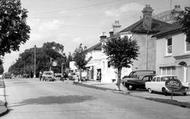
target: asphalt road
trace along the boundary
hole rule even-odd
[[[8,106],[11,111],[0,119],[190,119],[190,109],[175,106],[156,102],[151,101],[134,97],[127,95],[123,95],[116,92],[109,91],[105,91],[83,87],[75,85],[68,81],[62,82],[58,81],[54,82],[41,82],[38,80],[20,79],[15,80],[6,80],[7,90]]]

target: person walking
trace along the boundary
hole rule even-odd
[[[39,74],[40,82],[42,78],[42,72],[40,70]]]

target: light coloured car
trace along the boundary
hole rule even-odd
[[[170,79],[178,79],[177,76],[173,75],[157,75],[159,76],[155,76],[150,82],[146,82],[145,85],[146,89],[150,92],[148,93],[157,92],[161,92],[165,94],[171,93],[171,91],[165,86],[165,82]],[[183,83],[182,81],[182,88],[180,90],[173,92],[175,93],[179,93],[185,95],[186,95],[189,88],[188,83]]]
[[[55,81],[54,72],[52,71],[44,71],[42,75],[42,80],[45,81]]]

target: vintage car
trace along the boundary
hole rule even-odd
[[[54,72],[52,71],[44,71],[42,75],[42,80],[45,81],[55,81]]]
[[[173,75],[157,75],[159,76],[155,76],[150,82],[146,82],[145,85],[146,89],[150,92],[148,93],[157,92],[161,92],[165,94],[166,95],[169,93],[171,93],[171,90],[168,89],[165,84],[167,80],[173,79],[177,79],[177,76]],[[189,88],[188,83],[186,83],[182,82],[182,86],[180,90],[174,91],[175,94],[181,94],[186,95]]]
[[[153,80],[152,79],[155,75],[155,71],[151,70],[138,70],[136,71],[132,71],[128,76],[124,76],[122,79],[122,84],[126,87],[127,87],[128,90],[134,90],[138,88],[139,89],[146,89],[145,86],[145,82],[149,81]]]

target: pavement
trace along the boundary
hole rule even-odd
[[[109,90],[114,92],[115,93],[119,93],[128,95],[132,96],[149,100],[158,102],[170,104],[183,107],[190,108],[190,91],[188,92],[186,96],[182,95],[174,95],[172,98],[171,95],[168,95],[166,96],[161,93],[151,93],[151,94],[146,90],[138,89],[140,90],[130,91],[126,89],[128,88],[125,88],[122,84],[121,87],[121,91],[119,91],[118,92],[117,87],[115,83],[102,83],[98,81],[84,81],[86,82],[79,83],[79,85],[84,86],[91,88],[93,88],[103,90]]]

